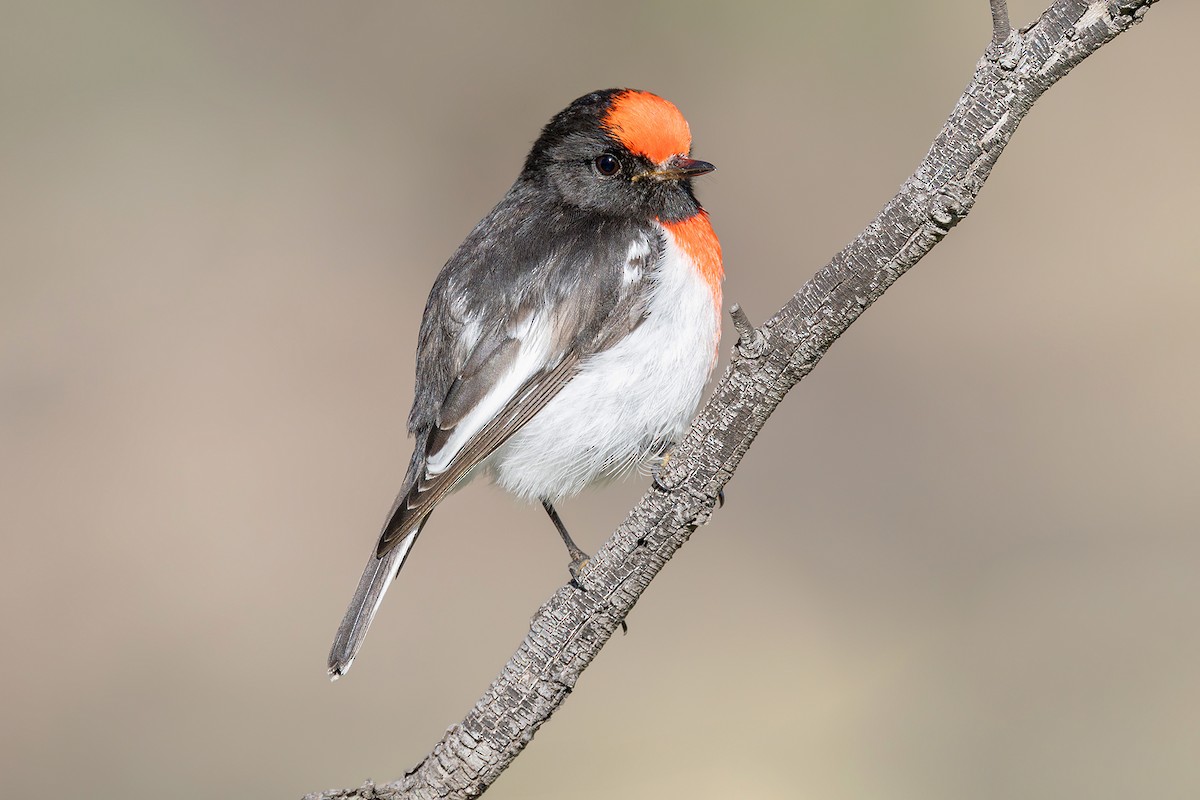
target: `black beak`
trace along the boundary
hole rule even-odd
[[[677,155],[668,159],[657,169],[637,175],[632,179],[635,181],[646,178],[662,181],[668,181],[694,177],[712,172],[715,168],[714,164]]]
[[[685,177],[690,178],[709,173],[715,170],[715,166],[708,162],[693,159],[681,156],[677,156],[668,163],[668,170],[675,173],[677,177]]]

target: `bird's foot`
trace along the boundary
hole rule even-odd
[[[580,579],[582,574],[590,565],[591,557],[581,550],[575,548],[568,552],[572,559],[568,566],[568,570],[573,582],[581,588],[584,588]]]
[[[663,477],[663,473],[666,467],[673,455],[675,447],[672,447],[660,456],[659,456],[656,462],[651,465],[650,469],[653,485],[662,492],[671,492],[675,487],[669,486]]]

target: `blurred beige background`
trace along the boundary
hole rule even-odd
[[[762,320],[867,222],[923,155],[989,38],[985,0],[829,3],[3,3],[0,43],[0,493],[4,521],[0,582],[0,787],[7,798],[45,793],[107,798],[280,797],[400,775],[472,704],[521,638],[533,611],[566,576],[562,549],[541,511],[476,484],[439,509],[348,679],[331,686],[323,676],[326,649],[409,456],[404,431],[418,318],[435,271],[510,183],[541,124],[580,93],[617,84],[649,88],[675,101],[692,121],[696,154],[720,167],[699,189],[726,247],[728,297]],[[970,219],[864,317],[784,405],[728,489],[729,503],[663,574],[561,711],[489,795],[498,798],[1192,798],[1200,795],[1200,604],[1200,268],[1195,47],[1200,5],[1169,0],[1047,95],[1012,142]],[[594,549],[645,487],[640,479],[561,504],[579,540]],[[1031,20],[1045,0],[1013,0],[1014,18]]]

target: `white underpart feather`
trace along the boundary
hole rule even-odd
[[[694,413],[714,363],[720,322],[709,285],[664,227],[664,254],[652,270],[647,319],[620,342],[585,361],[576,376],[529,422],[488,459],[487,464],[499,485],[526,499],[555,499],[576,493],[591,482],[611,478],[641,463],[681,436]]]
[[[630,246],[622,272],[622,283],[628,285],[641,280],[644,264],[651,251],[650,244],[646,239],[638,238]]]

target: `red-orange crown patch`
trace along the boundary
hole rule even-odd
[[[615,96],[603,120],[603,126],[625,147],[632,153],[643,155],[656,163],[661,163],[673,155],[690,153],[691,139],[689,126],[682,114],[672,103],[651,93],[637,90],[627,90]]]

